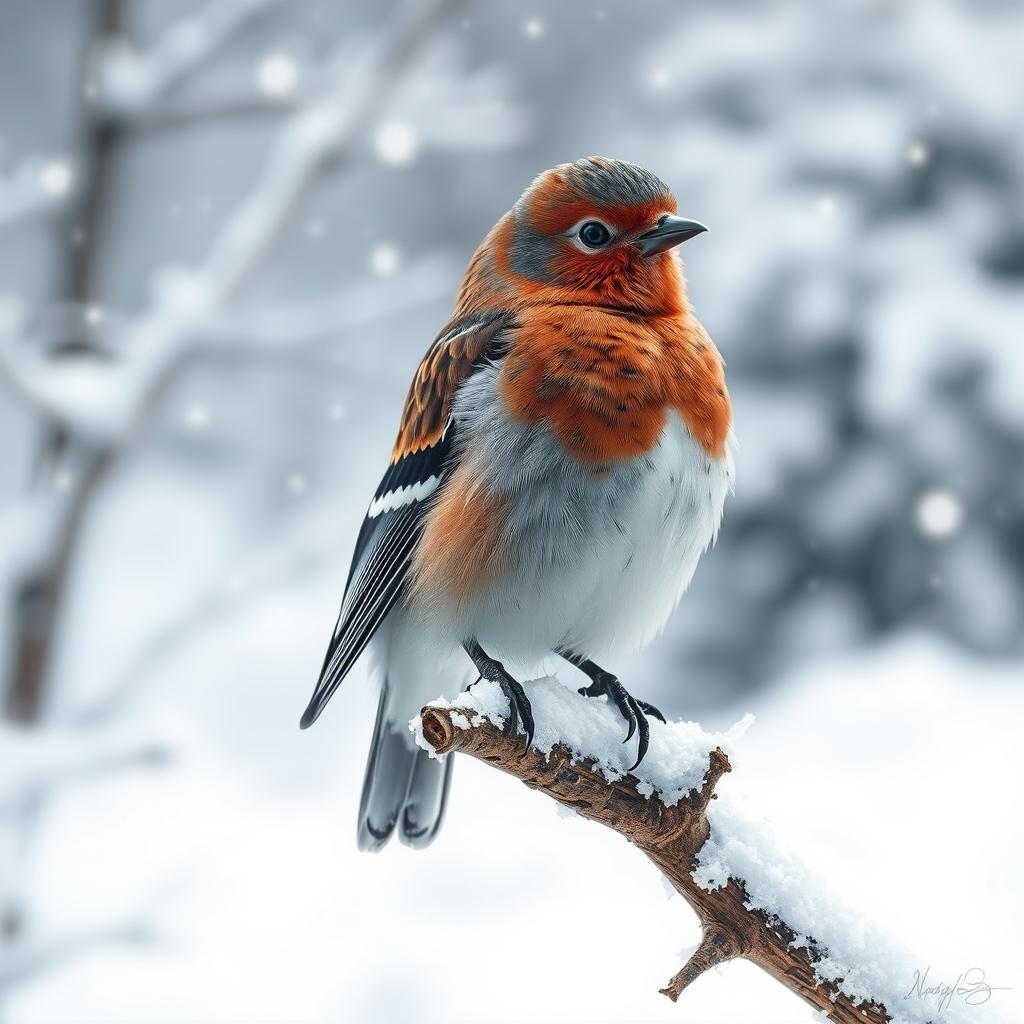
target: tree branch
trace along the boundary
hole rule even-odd
[[[467,693],[453,706],[424,706],[418,724],[423,738],[438,754],[465,753],[508,773],[582,815],[618,831],[652,860],[699,916],[703,937],[698,949],[661,991],[675,1002],[686,987],[710,968],[734,958],[744,958],[756,964],[837,1024],[881,1024],[892,1018],[880,999],[857,1003],[841,990],[842,978],[835,983],[818,977],[811,954],[818,960],[826,954],[823,946],[785,923],[753,908],[746,884],[732,877],[723,887],[707,891],[693,878],[699,853],[712,831],[706,813],[719,778],[732,768],[722,748],[711,750],[701,787],[670,807],[655,795],[646,797],[637,790],[638,778],[628,775],[609,782],[598,763],[556,743],[546,752],[533,748],[521,756],[521,739],[500,729],[492,716],[465,711],[465,707],[479,707]]]

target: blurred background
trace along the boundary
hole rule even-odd
[[[726,358],[739,438],[738,483],[718,541],[661,640],[616,666],[629,687],[669,712],[721,729],[751,710],[758,719],[728,780],[850,903],[883,924],[944,981],[975,965],[987,970],[999,1019],[1017,1019],[1024,979],[1011,949],[1019,942],[1024,618],[1024,63],[1024,9],[1012,0],[582,2],[243,0],[3,0],[0,10],[0,1019],[7,1021],[236,1021],[809,1020],[811,1010],[745,963],[702,977],[675,1008],[657,993],[698,933],[693,915],[617,835],[556,815],[552,805],[479,764],[457,764],[447,827],[429,852],[355,853],[355,810],[375,700],[361,665],[313,731],[296,729],[332,628],[358,526],[391,448],[401,402],[418,359],[447,317],[463,267],[481,237],[541,169],[594,152],[646,164],[676,190],[682,212],[712,227],[684,250],[692,303]]]

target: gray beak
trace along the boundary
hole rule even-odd
[[[637,238],[637,244],[643,256],[648,257],[674,247],[691,238],[708,230],[706,226],[696,221],[670,215],[667,215],[661,219],[656,227]]]

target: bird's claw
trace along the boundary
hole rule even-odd
[[[657,718],[662,722],[666,721],[659,709],[647,702],[639,700],[631,695],[617,678],[609,673],[601,673],[589,686],[580,688],[578,692],[582,695],[590,697],[605,695],[612,700],[627,723],[628,731],[623,743],[628,742],[634,734],[638,734],[638,757],[628,771],[634,771],[643,760],[649,747],[649,726],[647,715]]]
[[[645,714],[651,717],[658,719],[663,725],[668,723],[663,713],[654,705],[637,698],[636,702]]]
[[[510,733],[515,736],[520,720],[525,734],[525,739],[522,751],[523,756],[527,753],[534,737],[535,727],[531,705],[520,683],[506,673],[506,678],[497,681],[509,702],[510,714]]]
[[[509,703],[509,721],[507,729],[510,735],[515,736],[521,721],[525,735],[525,739],[522,754],[526,755],[533,740],[535,727],[531,704],[521,684],[511,676],[501,663],[484,655],[479,649],[470,651],[481,677],[498,684]]]

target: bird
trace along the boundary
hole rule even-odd
[[[408,723],[432,697],[453,696],[483,678],[499,685],[510,706],[506,727],[529,747],[535,728],[533,709],[513,665],[534,665],[555,655],[576,666],[590,682],[578,692],[613,703],[624,719],[625,743],[636,737],[636,769],[649,749],[650,717],[666,721],[657,707],[632,695],[605,664],[617,651],[643,648],[659,633],[689,584],[701,555],[715,540],[734,477],[732,414],[722,357],[690,307],[677,246],[707,230],[702,223],[679,216],[673,192],[655,174],[629,161],[593,156],[557,166],[538,175],[486,236],[468,263],[450,318],[427,350],[408,390],[392,455],[359,530],[337,623],[301,727],[312,725],[363,651],[369,647],[381,687],[358,815],[357,843],[364,850],[380,850],[398,828],[401,842],[422,849],[437,836],[446,808],[454,758],[438,761],[416,746]]]

